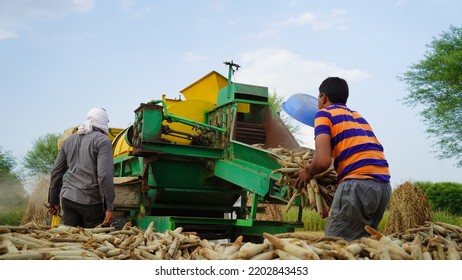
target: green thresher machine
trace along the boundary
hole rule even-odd
[[[240,235],[248,240],[261,237],[263,232],[273,233],[292,232],[298,227],[303,227],[301,220],[302,210],[299,206],[297,221],[264,220],[256,219],[258,212],[266,208],[261,205],[284,205],[288,203],[286,186],[276,185],[280,175],[271,172],[281,166],[271,157],[269,148],[282,147],[289,149],[298,148],[299,144],[278,115],[270,108],[268,88],[264,87],[231,82],[232,75],[240,66],[232,62],[225,62],[229,69],[227,78],[213,71],[181,91],[186,100],[168,99],[163,94],[162,99],[143,103],[136,109],[134,123],[126,129],[112,130],[119,133],[113,137],[116,197],[115,206],[118,214],[144,230],[153,222],[156,231],[162,232],[180,227],[185,231],[193,231],[203,238],[212,239],[233,239]]]

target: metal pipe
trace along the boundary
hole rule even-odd
[[[206,124],[194,121],[181,117],[174,115],[169,113],[166,104],[166,102],[162,100],[153,100],[149,102],[152,103],[162,103],[165,116],[173,121],[174,121],[186,124],[192,126],[197,126],[211,129],[216,130],[222,132],[226,132],[226,129],[221,128]]]

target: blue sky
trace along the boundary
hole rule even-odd
[[[213,70],[227,76],[227,69],[223,62],[232,60],[242,66],[233,78],[237,82],[265,86],[285,98],[299,92],[317,95],[317,89],[321,81],[328,76],[341,76],[350,83],[349,107],[358,111],[368,120],[385,149],[385,153],[390,165],[393,187],[409,180],[450,181],[462,183],[462,170],[454,166],[455,160],[439,160],[435,158],[433,142],[425,132],[425,127],[418,115],[420,109],[404,106],[400,100],[407,95],[406,86],[396,78],[424,57],[428,44],[451,25],[460,26],[462,22],[462,2],[458,0],[310,1],[283,1],[279,0],[243,1],[198,0],[194,1],[143,1],[127,0],[115,1],[83,0],[0,0],[0,91],[2,128],[0,146],[20,159],[31,149],[33,140],[48,133],[61,133],[67,128],[82,123],[89,108],[97,105],[107,109],[112,127],[126,128],[134,119],[134,111],[141,103],[160,98],[163,93],[171,98],[179,97],[179,91]],[[312,145],[312,129],[302,125],[300,134],[306,146]]]

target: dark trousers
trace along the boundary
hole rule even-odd
[[[105,216],[105,212],[102,203],[93,205],[86,205],[77,203],[62,197],[61,202],[63,213],[63,224],[70,226],[88,228],[93,228],[101,224],[104,220]]]

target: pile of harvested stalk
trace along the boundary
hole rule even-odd
[[[317,237],[307,232],[297,232],[274,235],[263,233],[264,241],[258,244],[244,241],[241,235],[232,243],[222,244],[202,239],[193,232],[183,232],[181,227],[164,233],[155,232],[151,224],[145,232],[127,222],[122,231],[111,228],[97,228],[87,229],[64,226],[53,227],[41,226],[31,223],[21,226],[0,226],[0,260],[14,259],[76,260],[99,259],[128,260],[282,260],[290,259],[333,260],[347,259],[352,260],[366,259],[377,260],[400,259],[408,260],[421,259],[446,260],[446,259],[457,260],[462,256],[462,227],[448,224],[435,222],[394,235],[386,236],[370,228],[366,228],[371,236],[350,242],[339,238]]]
[[[274,174],[279,173],[281,176],[277,184],[287,186],[289,190],[287,198],[289,201],[286,207],[286,213],[290,208],[297,197],[300,195],[302,207],[312,209],[319,213],[323,218],[327,216],[333,199],[333,195],[337,186],[337,175],[333,168],[331,168],[320,174],[315,175],[314,177],[306,187],[300,190],[294,187],[297,177],[295,173],[310,163],[314,154],[314,150],[304,147],[300,147],[290,150],[283,148],[277,148],[267,149],[273,153],[268,155],[272,156],[278,163],[282,167],[271,172]]]
[[[431,211],[429,203],[424,191],[416,185],[410,182],[405,182],[395,189],[392,193],[388,212],[389,212],[388,220],[384,232],[386,234],[392,234],[395,232],[401,232],[406,230],[406,229],[418,227],[428,221],[431,221]]]
[[[211,247],[206,240],[202,240],[194,233],[182,232],[182,228],[162,233],[155,232],[152,222],[145,232],[127,222],[121,230],[116,230],[112,227],[100,227],[88,229],[61,225],[57,227],[39,225],[31,222],[22,226],[0,226],[0,238],[2,242],[0,248],[0,259],[38,259],[71,260],[114,259],[120,260],[125,259],[146,259],[159,260],[182,259],[195,259],[199,249]]]

